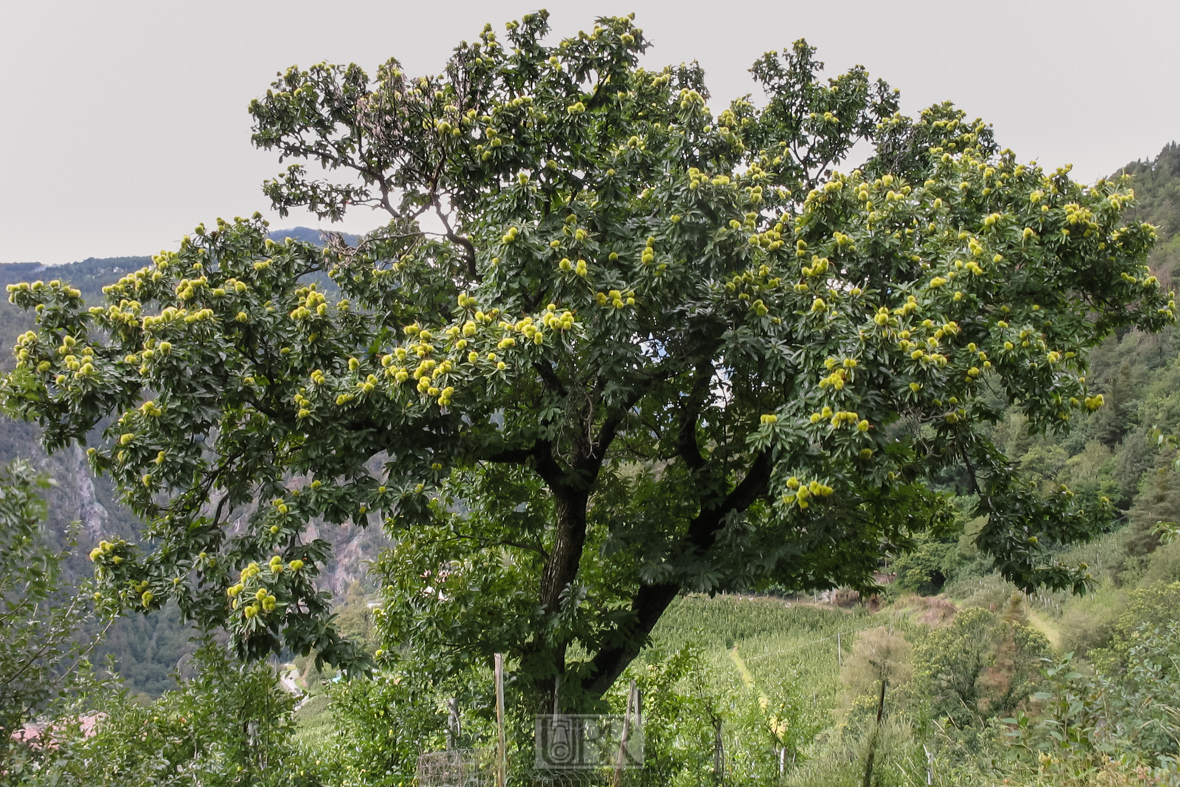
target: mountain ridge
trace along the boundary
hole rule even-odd
[[[33,261],[0,262],[5,271],[4,280],[7,284],[13,272],[26,270],[32,275],[48,270],[60,271],[73,266],[92,266],[123,261],[138,263],[136,269],[150,262],[152,255],[122,255],[110,257],[89,257],[79,260],[64,263],[50,264]],[[272,231],[269,236],[273,241],[280,242],[288,238],[323,246],[323,235],[334,231],[299,226]],[[339,233],[350,245],[355,245],[362,236],[350,233]]]

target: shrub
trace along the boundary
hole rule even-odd
[[[279,687],[273,670],[266,663],[243,664],[230,658],[224,648],[207,638],[194,655],[192,676],[150,704],[142,704],[109,682],[94,682],[90,693],[58,714],[59,721],[50,727],[53,743],[43,748],[43,761],[29,764],[18,783],[30,785],[88,784],[116,787],[203,785],[207,787],[299,787],[316,783],[316,775],[300,760],[292,743],[294,700]],[[88,729],[77,722],[88,717],[100,719]]]
[[[1079,656],[1087,656],[1091,651],[1108,646],[1114,634],[1117,621],[1127,602],[1127,593],[1111,585],[1104,585],[1091,594],[1071,600],[1064,608],[1060,623],[1062,652],[1073,652]]]
[[[961,611],[947,627],[931,631],[915,652],[916,677],[920,687],[916,692],[928,706],[931,717],[948,719],[957,728],[981,725],[987,716],[1009,714],[1028,698],[1036,682],[1039,659],[1049,654],[1050,646],[1046,638],[1034,629],[980,608]]]
[[[913,675],[913,648],[901,633],[883,626],[859,632],[850,656],[846,659],[840,674],[840,680],[844,690],[845,708],[854,711],[864,708],[875,713],[881,682],[887,682],[890,703],[895,702],[892,698],[905,691]]]
[[[1148,556],[1142,579],[1144,584],[1160,582],[1167,583],[1172,583],[1180,581],[1180,541],[1174,541],[1162,545]]]
[[[1165,626],[1175,617],[1176,610],[1180,608],[1180,581],[1170,584],[1156,583],[1139,588],[1130,592],[1126,606],[1120,613],[1114,627],[1114,634],[1108,646],[1092,651],[1091,658],[1099,669],[1107,675],[1117,675],[1128,667],[1128,655],[1136,640],[1135,632],[1145,627],[1149,629]]]
[[[940,592],[947,581],[955,572],[959,563],[959,550],[956,543],[948,543],[925,536],[918,539],[914,549],[898,556],[893,567],[897,577],[896,583],[899,588],[924,595],[931,595]]]
[[[1160,625],[1144,624],[1130,633],[1130,639],[1124,652],[1123,669],[1107,676],[1109,686],[1105,720],[1114,726],[1116,735],[1125,741],[1125,748],[1162,763],[1174,765],[1180,739],[1180,623],[1172,620]]]

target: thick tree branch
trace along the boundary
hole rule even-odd
[[[474,282],[480,282],[476,265],[476,250],[472,242],[467,238],[455,232],[448,221],[436,193],[432,197],[432,203],[436,214],[445,229],[445,237],[450,241],[460,246],[463,250],[469,278]]]
[[[536,471],[551,489],[557,491],[565,487],[568,483],[568,473],[555,456],[552,443],[548,441],[538,441],[534,446],[535,467]]]
[[[551,391],[559,396],[564,397],[567,395],[567,390],[565,385],[550,364],[545,361],[534,361],[533,366],[544,383]]]
[[[974,494],[978,496],[982,499],[984,496],[979,484],[977,474],[968,451],[965,446],[961,448],[961,453],[968,475]]]
[[[632,599],[631,609],[635,616],[632,628],[618,633],[617,640],[620,644],[603,647],[594,657],[585,688],[588,693],[598,696],[606,691],[636,656],[662,614],[682,589],[679,583],[662,583],[654,585],[642,585]],[[710,549],[729,515],[746,509],[767,492],[773,463],[769,452],[761,452],[754,460],[742,481],[722,498],[702,505],[702,510],[690,524],[686,538],[687,545],[702,553]]]
[[[662,583],[655,585],[643,585],[633,598],[631,608],[635,615],[634,625],[628,632],[620,632],[616,640],[619,644],[603,646],[591,661],[590,678],[583,688],[592,696],[601,696],[609,689],[631,661],[637,656],[640,649],[663,613],[681,591],[678,583]]]
[[[538,441],[527,447],[506,448],[480,456],[480,461],[514,464],[531,468],[542,478],[552,491],[556,493],[568,486],[567,471],[554,456],[552,444],[548,441]]]
[[[505,449],[489,454],[480,457],[480,460],[495,463],[502,463],[523,465],[527,464],[528,459],[534,455],[535,446],[531,446],[527,448]]]
[[[744,511],[767,492],[773,464],[770,453],[764,450],[755,457],[742,481],[722,499],[711,506],[706,503],[702,505],[702,510],[689,526],[688,539],[693,546],[700,550],[706,550],[712,547],[716,535],[724,525],[725,519],[732,513]]]
[[[694,472],[702,470],[706,465],[706,460],[700,451],[696,431],[701,411],[704,405],[708,391],[708,387],[713,375],[713,368],[710,359],[702,359],[695,369],[692,387],[687,397],[683,398],[679,410],[679,423],[676,447],[677,453],[683,460],[688,468]]]

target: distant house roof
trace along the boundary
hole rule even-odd
[[[47,732],[51,734],[72,724],[76,723],[84,737],[89,738],[96,733],[97,724],[108,716],[104,712],[83,714],[75,719],[60,719],[45,725],[41,725],[34,723],[28,723],[11,735],[11,740],[36,748],[40,748],[42,736]],[[57,746],[50,738],[48,745],[53,749]]]

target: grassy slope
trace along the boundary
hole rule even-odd
[[[837,637],[845,655],[850,651],[855,631],[876,624],[865,611],[848,611],[826,606],[786,601],[774,598],[739,596],[720,596],[713,598],[695,595],[679,599],[665,614],[652,634],[655,652],[675,650],[691,642],[702,646],[704,660],[718,681],[743,680],[761,691],[781,690],[789,686],[807,688],[821,704],[829,707],[834,703],[838,681]]]
[[[295,736],[295,742],[299,745],[306,748],[314,748],[331,734],[333,727],[328,698],[326,694],[318,694],[310,697],[298,707],[295,713],[297,732]]]

